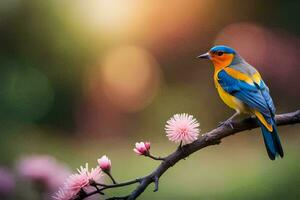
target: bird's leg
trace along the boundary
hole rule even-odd
[[[223,126],[223,125],[231,127],[233,130],[233,126],[232,123],[235,118],[240,115],[240,112],[237,112],[230,117],[230,118],[223,122],[220,122],[218,127]]]

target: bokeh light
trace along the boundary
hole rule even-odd
[[[110,50],[99,65],[96,72],[92,70],[91,77],[91,88],[95,88],[94,85],[101,85],[101,88],[105,97],[123,112],[135,112],[141,110],[151,102],[159,87],[160,79],[160,69],[158,64],[154,57],[144,49],[134,46],[123,46]],[[91,91],[92,96],[97,96],[97,91]]]
[[[235,48],[243,58],[258,69],[265,81],[269,84],[269,79],[277,79],[271,83],[271,88],[277,87],[280,92],[286,95],[295,96],[294,92],[290,90],[286,90],[286,87],[292,87],[296,84],[297,77],[300,72],[298,65],[297,56],[300,52],[300,38],[281,29],[277,28],[270,28],[257,23],[249,22],[242,22],[238,23],[234,23],[227,26],[218,34],[215,40],[215,44],[224,44]]]
[[[0,89],[2,93],[0,97],[1,107],[0,105],[1,113],[2,117],[13,120],[30,121],[38,120],[46,114],[50,108],[53,102],[54,97],[54,93],[50,83],[47,77],[43,73],[36,69],[31,67],[17,67],[12,64],[8,64],[9,68],[2,70],[1,71]]]
[[[119,37],[123,34],[129,33],[127,31],[133,27],[134,21],[140,19],[139,14],[141,14],[139,8],[140,2],[137,0],[124,1],[120,0],[113,0],[115,1],[107,0],[92,0],[88,2],[80,0],[75,0],[72,5],[72,17],[73,23],[79,24],[82,28],[88,29],[88,32],[97,34],[101,33],[111,37]]]
[[[88,133],[108,138],[114,135],[127,136],[124,133],[128,128],[126,121],[130,119],[125,114],[135,114],[145,109],[154,99],[160,88],[162,77],[160,66],[154,57],[144,48],[130,45],[126,45],[109,49],[106,54],[96,59],[96,61],[88,67],[85,75],[85,79],[83,86],[84,97],[78,102],[79,106],[75,116],[77,127],[77,132]]]
[[[8,195],[9,196],[12,193],[15,188],[16,183],[15,182],[15,178],[12,172],[9,170],[5,168],[0,167],[0,198],[6,199]]]
[[[276,76],[282,80],[286,80],[293,72],[293,70],[297,69],[298,62],[297,61],[297,56],[300,52],[299,43],[300,45],[300,39],[295,37],[280,29],[274,29],[268,28],[256,23],[244,22],[239,23],[234,23],[227,26],[218,34],[215,40],[215,44],[225,44],[234,47],[246,60],[266,74],[269,75]]]
[[[267,54],[268,48],[267,44],[268,30],[264,28],[264,27],[254,23],[235,23],[227,26],[222,30],[220,32],[217,36],[215,40],[215,44],[224,44],[230,46],[234,48],[243,56],[249,60],[254,64],[252,65],[257,65],[262,63],[264,58]]]

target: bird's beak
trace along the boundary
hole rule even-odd
[[[197,56],[197,58],[206,59],[210,59],[210,57],[209,53],[207,53]]]

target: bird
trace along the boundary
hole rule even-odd
[[[213,74],[214,83],[220,97],[225,104],[236,111],[234,115],[221,124],[233,128],[232,123],[236,117],[245,114],[254,118],[257,122],[261,129],[265,145],[269,158],[274,161],[277,156],[283,158],[284,154],[275,121],[275,107],[268,87],[263,80],[260,74],[253,66],[248,63],[231,47],[223,45],[216,45],[207,52],[197,57],[203,59],[208,59],[213,63],[214,69],[214,76]]]

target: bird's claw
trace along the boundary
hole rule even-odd
[[[233,126],[233,121],[231,120],[227,120],[223,122],[220,122],[218,126],[219,127],[223,126],[223,125],[231,128],[231,129],[235,128]]]

